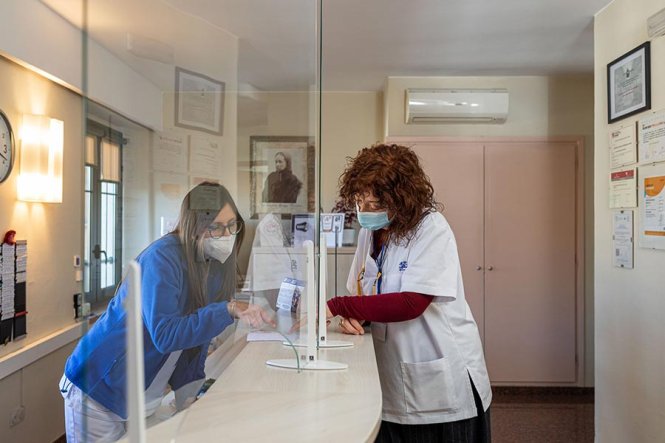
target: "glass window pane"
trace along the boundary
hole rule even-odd
[[[101,180],[119,182],[121,178],[120,175],[120,148],[118,144],[107,140],[102,140],[101,147]]]
[[[85,140],[85,163],[92,165],[97,165],[96,141],[96,137],[88,135]]]

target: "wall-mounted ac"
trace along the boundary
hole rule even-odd
[[[420,123],[504,123],[508,115],[509,103],[509,95],[507,89],[406,89],[405,118],[407,124]]]

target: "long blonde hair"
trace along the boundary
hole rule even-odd
[[[244,237],[244,229],[237,234],[233,252],[229,258],[222,264],[215,261],[207,261],[204,256],[203,249],[203,239],[207,228],[215,219],[223,207],[229,204],[235,213],[237,222],[244,223],[235,203],[227,189],[220,184],[209,182],[203,182],[192,189],[184,198],[181,207],[178,223],[172,234],[178,235],[186,261],[189,293],[187,311],[191,313],[208,304],[207,293],[207,285],[210,266],[221,266],[222,272],[222,288],[219,294],[215,297],[215,301],[229,299],[235,292],[238,271],[236,257]]]

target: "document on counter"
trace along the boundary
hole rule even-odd
[[[285,340],[285,336],[276,331],[252,331],[247,334],[247,342],[275,341],[281,342]],[[291,341],[295,340],[297,338],[294,336],[286,335]]]
[[[640,247],[656,249],[665,249],[665,162],[657,165],[640,167],[640,173],[642,177],[640,183],[641,210],[640,225]]]
[[[634,248],[633,243],[633,210],[623,210],[613,212],[613,265],[620,268],[633,269]]]
[[[637,171],[635,167],[610,172],[609,205],[610,209],[617,208],[629,208],[637,206]]]
[[[636,127],[634,123],[628,126],[616,129],[610,132],[609,142],[610,152],[610,169],[614,169],[637,162],[637,150]]]

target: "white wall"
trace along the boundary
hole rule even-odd
[[[49,78],[74,90],[82,91],[82,32],[38,0],[9,0],[0,2],[0,17],[3,17],[3,24],[0,28],[0,53],[20,63],[35,69]],[[90,98],[111,108],[149,127],[162,128],[162,105],[161,91],[152,83],[141,76],[96,42],[88,39],[88,84],[87,93]]]
[[[611,212],[608,208],[608,134],[612,128],[631,123],[649,113],[638,114],[611,125],[607,124],[606,64],[648,40],[646,20],[665,6],[663,0],[615,0],[596,16],[594,29],[595,35],[595,133],[597,144],[595,152],[595,295],[596,392],[595,413],[596,442],[665,442],[665,323],[662,318],[665,311],[665,279],[662,274],[665,267],[665,252],[643,249],[635,246],[633,271],[612,267],[611,232]],[[651,41],[652,110],[665,109],[665,93],[662,80],[665,75],[665,38],[661,37]],[[639,214],[635,209],[635,226],[638,226]]]
[[[584,136],[585,149],[585,272],[585,325],[584,386],[593,386],[594,362],[593,331],[593,161],[594,144],[593,123],[593,77],[589,75],[550,77],[538,76],[484,77],[389,77],[386,82],[385,107],[385,136],[392,136],[518,137],[541,136]],[[406,124],[404,112],[405,92],[406,88],[506,88],[510,95],[509,115],[506,124]]]

